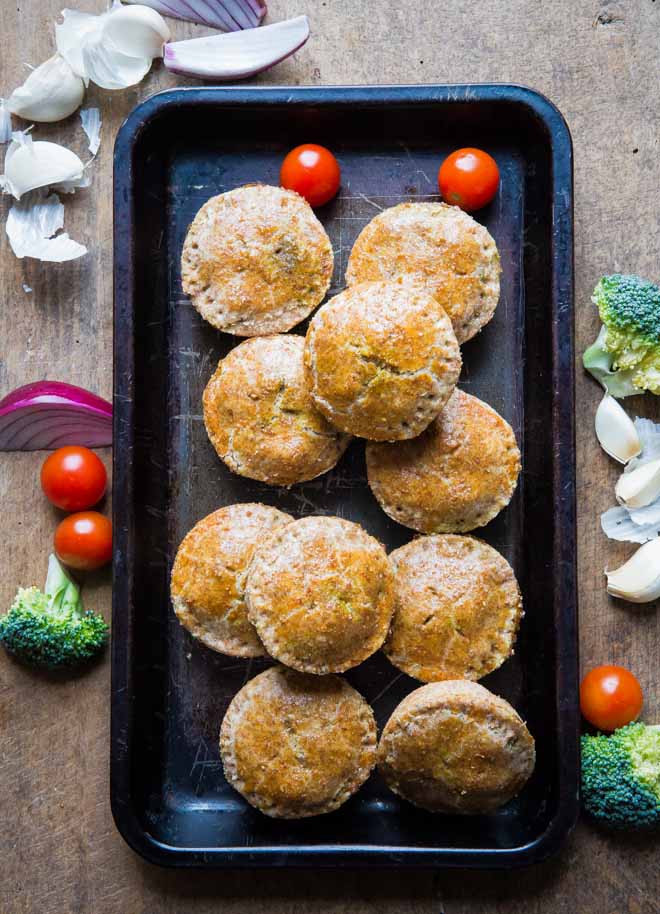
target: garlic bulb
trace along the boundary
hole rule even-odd
[[[608,594],[635,603],[647,603],[660,598],[660,537],[656,537],[640,547],[626,563],[616,570],[606,573]]]
[[[595,420],[595,429],[598,440],[605,452],[614,459],[624,464],[641,452],[641,443],[636,429],[633,422],[618,402],[606,393],[597,410]]]
[[[159,13],[148,7],[140,5],[125,7],[116,1],[109,11],[98,16],[69,9],[63,11],[63,22],[56,26],[56,40],[58,51],[67,61],[75,72],[87,83],[91,81],[103,88],[113,90],[126,88],[140,82],[149,70],[153,59],[162,55],[164,43],[169,40],[170,34],[169,28]]]
[[[22,86],[14,90],[8,99],[7,106],[10,112],[25,119],[40,122],[55,122],[67,117],[81,105],[84,94],[84,84],[82,79],[74,73],[67,61],[57,53],[34,70],[30,74]]]
[[[18,200],[28,191],[41,187],[50,186],[59,187],[67,192],[85,184],[84,167],[82,162],[76,154],[59,144],[43,141],[33,141],[29,133],[16,131],[12,135],[12,141],[8,148],[5,159],[5,174],[0,177],[0,186],[6,192],[10,193]]]
[[[660,495],[660,458],[640,465],[634,469],[622,474],[616,485],[615,493],[618,503],[630,509],[645,507],[655,501]]]

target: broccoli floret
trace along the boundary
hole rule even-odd
[[[89,660],[104,648],[108,635],[108,626],[101,616],[91,611],[83,611],[79,587],[70,579],[55,556],[51,555],[49,559],[48,572],[44,592],[35,587],[20,588],[8,613],[0,618],[0,643],[20,660],[30,665],[48,668],[74,667]]]
[[[637,721],[610,734],[586,735],[582,737],[582,801],[584,810],[597,820],[614,828],[637,829],[660,826],[660,726],[651,726]]]
[[[660,395],[660,287],[635,275],[615,274],[601,278],[595,289],[592,300],[598,307],[603,326],[595,343],[586,350],[583,357],[583,365],[605,388],[612,396],[623,397],[648,391]]]

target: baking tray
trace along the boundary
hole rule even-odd
[[[166,865],[230,866],[345,865],[506,867],[538,860],[558,847],[576,818],[578,751],[573,380],[572,168],[570,132],[557,109],[539,94],[519,86],[458,86],[283,88],[190,88],[161,93],[140,104],[122,127],[115,146],[114,524],[115,536],[112,660],[111,797],[115,822],[128,843],[147,859]],[[201,413],[201,393],[217,362],[238,340],[213,329],[199,317],[181,291],[178,256],[188,225],[206,198],[250,181],[278,184],[279,165],[286,150],[304,141],[317,141],[334,149],[342,166],[341,195],[318,211],[337,252],[331,294],[341,289],[347,257],[356,234],[375,213],[402,200],[435,200],[437,165],[451,149],[465,145],[485,147],[497,158],[503,180],[496,202],[478,214],[498,242],[503,267],[501,300],[494,319],[478,337],[465,345],[461,386],[490,403],[513,425],[523,454],[523,473],[511,506],[479,533],[509,558],[520,580],[527,608],[514,657],[482,682],[515,705],[537,739],[537,770],[520,796],[493,815],[472,817],[431,815],[397,800],[375,774],[355,797],[331,815],[298,821],[273,821],[249,807],[224,781],[217,745],[218,729],[229,700],[266,662],[223,657],[194,642],[176,621],[168,599],[168,574],[179,541],[195,522],[224,503],[262,501],[294,514],[336,514],[361,523],[391,550],[413,536],[382,513],[366,486],[363,443],[355,441],[335,471],[286,491],[231,475],[217,458],[205,434]],[[416,682],[395,670],[380,653],[346,675],[373,706],[380,727]]]

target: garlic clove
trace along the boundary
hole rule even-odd
[[[612,596],[635,603],[647,603],[660,598],[660,537],[656,537],[641,546],[626,563],[613,571],[605,572],[607,579],[607,592]]]
[[[617,501],[622,505],[630,509],[641,508],[649,505],[660,496],[660,458],[642,464],[635,469],[623,473],[616,484],[615,493]]]
[[[21,87],[14,90],[7,101],[7,106],[10,112],[25,119],[40,122],[55,122],[67,117],[81,105],[84,94],[84,83],[62,56],[57,53],[34,70],[33,70]]]
[[[117,51],[130,57],[154,59],[162,56],[163,44],[170,40],[170,31],[165,21],[157,11],[146,6],[138,5],[125,7],[120,5],[113,8],[105,19],[102,29],[101,40],[110,42]]]
[[[0,185],[4,191],[10,193],[18,200],[26,193],[34,189],[47,186],[63,184],[71,188],[84,183],[85,179],[83,163],[76,154],[61,145],[45,141],[33,141],[28,132],[15,131],[5,157],[5,174],[0,177]]]
[[[624,464],[641,452],[641,444],[637,431],[633,422],[618,402],[610,394],[605,394],[597,410],[595,418],[595,429],[598,440],[605,452],[614,459]]]

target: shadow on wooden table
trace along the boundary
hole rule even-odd
[[[314,914],[323,912],[421,914],[506,914],[525,911],[529,914],[557,914],[595,911],[605,891],[616,911],[646,912],[658,911],[651,882],[647,886],[626,873],[625,859],[637,859],[637,872],[654,872],[654,858],[660,846],[660,835],[624,835],[597,830],[582,821],[559,855],[537,866],[513,871],[481,871],[447,870],[434,873],[421,870],[307,870],[204,872],[187,872],[159,869],[136,859],[146,889],[154,899],[167,897],[168,909],[200,912],[223,911],[242,911],[250,901],[252,910],[283,910]],[[590,830],[591,861],[580,860],[578,847],[586,847],[583,832]]]

